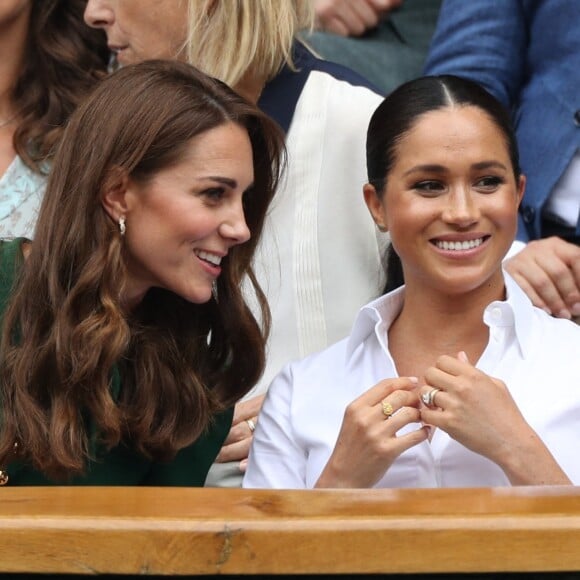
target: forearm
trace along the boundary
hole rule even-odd
[[[571,481],[538,435],[532,430],[526,436],[515,444],[505,448],[503,454],[497,462],[504,472],[513,486],[538,485],[572,485]]]

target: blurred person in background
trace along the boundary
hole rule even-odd
[[[382,93],[387,94],[403,83],[421,75],[438,16],[441,0],[311,0],[315,10],[315,28],[306,38],[309,44],[322,58],[342,64],[358,72],[377,86]]]
[[[82,20],[86,0],[3,0],[0,4],[0,128],[0,237],[32,236],[38,211],[43,195],[52,155],[61,137],[64,124],[78,103],[106,72],[109,53],[103,32],[88,29]]]

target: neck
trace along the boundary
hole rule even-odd
[[[389,330],[389,344],[392,340],[425,353],[429,353],[434,357],[444,354],[456,356],[459,351],[464,350],[473,363],[479,358],[488,341],[489,329],[483,321],[483,312],[488,305],[495,300],[503,300],[505,296],[505,288],[502,274],[499,270],[495,276],[476,290],[457,295],[426,288],[420,284],[411,282],[406,284],[404,305],[402,311]]]
[[[266,83],[266,79],[260,78],[256,78],[249,74],[247,74],[238,82],[234,88],[237,93],[255,105],[256,105],[260,97]]]
[[[21,73],[24,62],[30,16],[31,5],[0,28],[0,53],[2,57],[0,61],[0,122],[5,122],[16,114],[16,107],[12,100],[12,94],[16,83]]]

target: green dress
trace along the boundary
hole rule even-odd
[[[233,407],[215,417],[211,426],[196,442],[180,451],[172,461],[165,463],[149,461],[123,444],[108,451],[93,448],[90,455],[96,458],[87,464],[86,474],[64,482],[48,480],[45,476],[26,465],[15,463],[0,467],[8,476],[7,485],[74,485],[137,486],[141,485],[156,486],[203,486],[209,469],[216,457],[231,427],[233,412]],[[22,265],[21,245],[24,239],[19,237],[13,241],[0,241],[0,316],[3,315],[17,269]],[[111,384],[112,391],[116,397],[121,389],[121,378],[117,370],[113,369]]]

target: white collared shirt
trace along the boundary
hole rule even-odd
[[[312,488],[317,481],[333,450],[347,405],[382,379],[398,376],[388,345],[387,330],[403,305],[403,287],[368,304],[360,310],[349,337],[316,354],[287,365],[271,384],[257,424],[243,486],[250,488]],[[490,330],[488,344],[476,366],[484,372],[505,382],[524,417],[544,442],[573,483],[580,486],[580,327],[572,322],[551,317],[533,305],[509,275],[504,273],[508,299],[491,303],[484,311],[484,321]],[[403,453],[374,487],[481,487],[510,485],[506,475],[495,463],[467,449],[440,429],[436,429],[431,442],[425,441]],[[417,429],[419,424],[405,426],[399,433]]]

